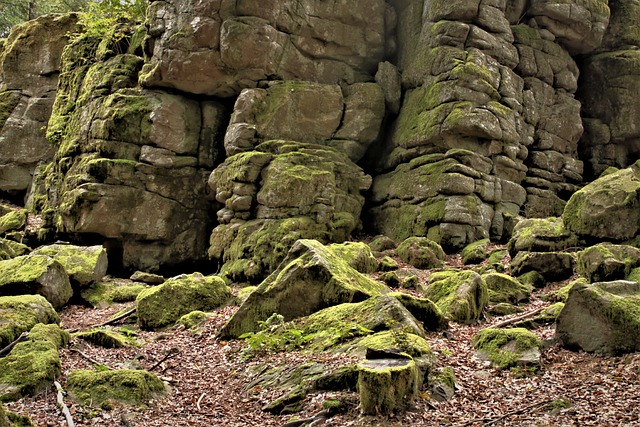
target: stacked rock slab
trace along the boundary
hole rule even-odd
[[[380,174],[374,179],[371,212],[379,231],[399,239],[414,235],[427,235],[447,249],[459,249],[468,243],[487,237],[500,238],[508,231],[508,219],[522,210],[529,216],[544,216],[561,212],[564,200],[582,179],[582,165],[577,159],[577,142],[582,132],[579,115],[580,105],[573,95],[577,87],[578,68],[570,55],[591,50],[598,46],[608,19],[606,2],[596,1],[558,4],[541,1],[526,2],[486,1],[423,1],[407,0],[396,2],[398,17],[398,63],[405,92],[403,105],[376,163]]]
[[[394,87],[393,70],[380,73],[378,80],[388,83],[376,84],[374,76],[387,50],[394,50],[394,11],[384,0],[358,1],[342,4],[322,1],[208,2],[154,2],[149,9],[149,37],[145,46],[151,56],[142,69],[140,82],[146,87],[177,89],[184,92],[222,97],[237,97],[232,117],[224,138],[226,159],[209,178],[209,188],[221,206],[217,213],[218,225],[211,234],[209,255],[225,264],[224,271],[237,281],[258,282],[277,266],[297,238],[314,238],[326,243],[347,240],[360,225],[360,214],[371,180],[356,164],[380,132],[386,105],[396,102],[400,92]]]
[[[640,34],[637,23],[640,18],[640,5],[637,1],[610,0],[611,22],[605,34],[601,48],[594,54],[586,58],[582,67],[582,84],[578,94],[583,106],[583,117],[585,132],[581,140],[581,154],[585,161],[587,175],[589,179],[599,176],[607,167],[626,167],[636,161],[640,152],[640,112],[637,107],[637,100],[640,94]]]
[[[65,49],[58,93],[46,135],[57,148],[54,162],[41,169],[30,198],[34,208],[42,210],[54,209],[57,231],[76,236],[101,236],[116,261],[120,258],[125,269],[154,271],[161,267],[206,259],[207,235],[212,226],[208,215],[209,203],[206,197],[206,180],[213,167],[217,136],[224,110],[217,102],[204,100],[196,101],[177,94],[142,89],[137,86],[138,74],[143,62],[135,45],[129,46],[128,39],[110,39],[108,35],[102,39],[86,36],[77,39]]]
[[[59,64],[62,51],[68,40],[67,34],[76,28],[77,15],[47,15],[15,27],[0,52],[0,191],[24,195],[31,182],[31,178],[38,163],[50,161],[54,154],[54,149],[46,140],[44,131],[53,106],[60,68]]]

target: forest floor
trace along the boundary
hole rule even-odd
[[[106,410],[83,406],[66,399],[76,426],[124,426],[128,427],[177,426],[239,427],[244,426],[282,426],[293,421],[312,417],[319,412],[325,399],[338,399],[346,403],[346,412],[315,422],[312,426],[456,426],[640,426],[640,353],[617,357],[604,356],[566,350],[553,343],[554,325],[533,330],[543,341],[542,366],[537,370],[522,368],[500,371],[475,357],[471,339],[478,330],[507,320],[510,316],[489,318],[476,325],[451,324],[449,331],[429,333],[427,338],[438,360],[438,365],[451,367],[457,379],[457,389],[453,398],[445,402],[437,402],[426,392],[422,393],[409,411],[389,417],[360,415],[356,392],[316,392],[307,396],[302,413],[283,415],[273,415],[260,409],[275,397],[273,391],[250,385],[256,371],[266,366],[293,366],[312,360],[338,364],[345,363],[342,355],[313,355],[302,352],[290,352],[257,356],[249,360],[242,356],[246,343],[241,340],[220,341],[215,335],[238,306],[228,306],[215,311],[197,331],[176,327],[157,332],[136,330],[139,345],[116,349],[104,349],[73,338],[68,348],[61,349],[62,375],[59,380],[64,388],[66,374],[75,369],[93,369],[96,363],[110,368],[131,367],[150,369],[171,352],[171,356],[153,369],[170,387],[169,395],[139,407],[115,406]],[[29,416],[38,427],[65,426],[65,419],[56,403],[56,392],[50,391],[38,396],[7,404],[7,409]],[[116,313],[134,304],[129,303],[100,308],[71,305],[60,311],[63,328],[85,330],[108,319]],[[539,296],[567,282],[534,292],[529,303],[522,306],[526,312],[550,304]],[[450,256],[449,264],[458,264],[460,260]],[[429,271],[420,271],[422,281],[429,275]]]

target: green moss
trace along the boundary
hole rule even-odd
[[[135,339],[133,339],[129,336],[111,329],[96,328],[89,331],[77,333],[73,335],[75,337],[91,343],[101,347],[110,348],[120,348],[128,346],[136,345]]]
[[[487,285],[478,274],[472,271],[446,271],[432,274],[429,279],[430,283],[425,293],[425,297],[434,302],[443,313],[452,320],[457,322],[466,323],[472,322],[478,320],[483,310],[487,306],[489,299]]]
[[[578,253],[576,270],[581,275],[591,282],[608,281],[622,279],[628,276],[632,269],[640,264],[640,249],[634,247],[622,245],[600,244],[588,248]]]
[[[359,370],[358,387],[360,398],[360,404],[362,412],[367,415],[389,415],[396,411],[400,411],[410,405],[417,395],[420,384],[418,368],[413,360],[398,360],[383,369],[377,361],[365,361],[358,364]]]
[[[17,338],[23,332],[27,332],[37,324],[40,323],[46,324],[51,323],[59,324],[60,319],[51,304],[43,297],[39,295],[23,295],[21,296],[4,296],[0,297],[0,348],[3,348]]]
[[[8,421],[11,423],[8,427],[37,427],[31,420],[28,416],[22,415],[8,411],[7,414]]]
[[[165,385],[157,376],[150,372],[142,370],[118,370],[102,371],[77,370],[69,372],[67,379],[67,388],[74,399],[82,404],[97,407],[104,405],[109,405],[111,401],[134,405],[146,404],[151,400],[160,397],[166,393]]]
[[[533,289],[533,287],[523,284],[520,281],[505,274],[499,273],[490,273],[482,276],[487,286],[489,294],[489,302],[493,304],[505,302],[515,304],[526,301],[528,300]]]
[[[100,307],[116,303],[121,303],[135,301],[138,295],[149,286],[141,283],[121,283],[117,281],[106,281],[104,282],[97,282],[85,287],[80,290],[80,295],[84,301],[94,307]]]
[[[397,249],[398,256],[404,261],[412,265],[417,268],[421,268],[425,269],[442,267],[446,256],[439,244],[431,240],[424,237],[410,237],[402,242]]]
[[[638,267],[631,269],[631,270],[625,279],[626,280],[638,282],[640,282],[640,267]]]
[[[31,251],[29,247],[23,244],[10,240],[0,238],[0,260],[6,260],[27,254]]]
[[[389,272],[397,270],[399,267],[398,263],[392,258],[388,256],[384,256],[380,261],[378,266],[378,270],[384,272]]]
[[[38,324],[32,328],[26,341],[16,344],[8,356],[0,359],[0,383],[5,387],[0,387],[3,391],[0,395],[0,401],[16,400],[25,395],[34,395],[39,393],[52,385],[54,379],[61,374],[61,364],[58,354],[58,349],[67,344],[69,337],[68,333],[60,329],[58,325],[52,324],[48,325]]]
[[[349,351],[362,356],[365,354],[367,349],[379,350],[379,351],[395,349],[411,357],[416,358],[423,356],[428,356],[433,357],[433,353],[426,339],[417,335],[396,330],[389,330],[380,332],[366,336],[356,341]]]
[[[473,264],[478,264],[487,259],[488,255],[488,250],[490,243],[490,239],[482,239],[468,245],[462,250],[461,254],[464,265]]]
[[[479,331],[473,339],[473,344],[475,349],[485,352],[490,361],[500,369],[504,369],[516,365],[523,352],[541,346],[541,342],[537,336],[523,328],[501,329],[486,328]],[[506,348],[507,344],[514,342],[513,350]]]
[[[198,273],[190,275],[184,275],[169,279],[162,284],[145,290],[139,294],[136,300],[137,306],[138,319],[142,327],[152,329],[172,325],[182,316],[196,310],[212,310],[231,302],[233,298],[231,291],[222,278],[215,276],[204,276]]]
[[[198,327],[203,324],[207,320],[208,314],[204,312],[199,310],[195,310],[183,316],[178,319],[177,323],[183,326],[188,329],[194,329]]]
[[[398,292],[392,292],[387,295],[395,297],[419,322],[421,322],[425,330],[435,331],[449,328],[448,327],[448,321],[436,304],[425,298],[420,298],[406,293]]]
[[[7,91],[0,93],[0,129],[3,128],[6,121],[10,116],[19,103],[21,98],[21,91],[13,90],[11,91]]]
[[[512,256],[521,251],[557,251],[578,245],[578,237],[566,228],[562,219],[563,218],[552,217],[548,218],[532,218],[523,220],[518,223],[515,228],[512,236],[508,243],[508,249]]]
[[[10,231],[16,231],[21,230],[25,227],[28,213],[26,209],[16,209],[0,217],[0,234],[6,233]]]

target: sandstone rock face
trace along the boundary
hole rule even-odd
[[[415,235],[428,235],[448,249],[460,249],[470,242],[488,237],[498,239],[506,234],[505,219],[522,211],[528,216],[546,216],[561,213],[565,200],[582,180],[582,164],[577,157],[577,143],[583,131],[580,119],[580,105],[573,95],[577,89],[578,67],[570,55],[594,50],[601,41],[610,14],[605,1],[562,3],[536,1],[527,6],[524,2],[488,1],[457,2],[445,1],[420,2],[407,0],[397,4],[398,24],[398,63],[406,93],[399,115],[376,163],[381,174],[374,179],[371,213],[379,230],[399,238]]]
[[[579,98],[582,102],[585,132],[581,142],[581,154],[585,161],[589,174],[588,178],[597,177],[609,166],[626,167],[636,161],[640,152],[640,114],[635,106],[640,92],[640,50],[640,34],[637,23],[640,18],[640,6],[636,1],[610,0],[611,20],[604,37],[602,47],[594,54],[586,58],[583,65]]]
[[[382,0],[341,3],[312,0],[303,2],[270,0],[258,3],[246,0],[233,2],[217,0],[213,1],[192,0],[186,1],[173,0],[153,2],[149,10],[149,40],[146,47],[152,57],[142,70],[141,81],[146,86],[173,88],[185,92],[226,97],[236,95],[244,88],[255,87],[257,82],[265,80],[297,80],[330,83],[367,81],[385,55],[385,40],[390,33],[394,15],[392,9]]]
[[[59,64],[62,51],[68,40],[67,34],[76,30],[77,15],[48,15],[15,27],[0,52],[0,191],[24,193],[31,183],[31,178],[38,162],[49,161],[53,158],[54,148],[46,141],[44,129],[48,121],[54,101],[60,68]]]
[[[46,136],[57,146],[55,161],[42,170],[31,197],[36,209],[55,209],[57,231],[77,236],[86,235],[100,235],[125,269],[154,271],[161,267],[201,261],[206,257],[207,235],[212,227],[208,212],[206,181],[213,167],[217,137],[225,108],[213,101],[198,101],[165,92],[143,90],[134,87],[142,62],[140,57],[130,53],[95,55],[99,40],[86,37],[77,40],[65,50],[61,86]]]

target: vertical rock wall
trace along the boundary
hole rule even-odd
[[[62,51],[68,41],[67,34],[76,28],[77,15],[48,15],[15,27],[0,50],[0,191],[23,195],[31,184],[33,172],[38,163],[51,161],[55,149],[46,141],[45,130],[55,98]]]
[[[498,240],[509,233],[510,219],[520,213],[530,216],[557,215],[582,179],[582,164],[577,157],[577,143],[581,135],[580,104],[574,97],[579,71],[571,55],[591,51],[599,45],[610,15],[605,1],[555,2],[546,1],[510,2],[497,0],[447,1],[404,0],[395,2],[398,15],[398,63],[405,91],[403,105],[375,164],[380,174],[374,178],[370,212],[378,230],[398,239],[414,235],[427,235],[452,251],[486,236]]]

